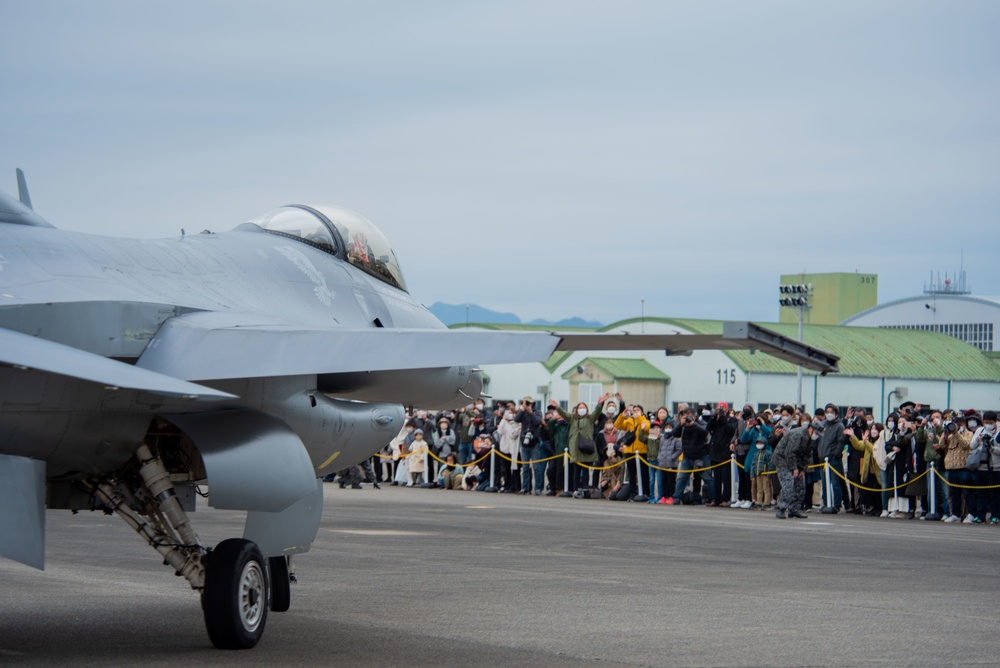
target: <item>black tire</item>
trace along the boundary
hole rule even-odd
[[[207,557],[204,589],[202,595],[202,604],[207,632],[213,644],[219,649],[248,649],[254,647],[262,636],[267,618],[268,604],[268,592],[267,571],[263,555],[255,543],[244,539],[228,539],[221,542]]]
[[[272,557],[268,559],[270,571],[270,583],[271,589],[270,610],[274,612],[285,612],[290,608],[291,588],[287,559],[284,557]]]

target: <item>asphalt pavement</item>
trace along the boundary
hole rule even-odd
[[[214,650],[204,629],[198,596],[115,516],[49,510],[46,571],[0,560],[0,665],[200,665],[477,666],[994,666],[1000,663],[1000,527],[812,514],[805,520],[778,520],[769,512],[401,488],[350,490],[327,484],[323,525],[312,551],[297,558],[291,611],[270,614],[262,641],[251,651]],[[192,516],[205,544],[242,534],[242,513],[204,509]]]

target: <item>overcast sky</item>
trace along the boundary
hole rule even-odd
[[[15,194],[14,167],[25,168],[35,209],[59,228],[96,234],[157,237],[207,229],[220,232],[287,202],[339,204],[370,218],[391,239],[413,294],[423,302],[474,303],[530,318],[580,316],[606,322],[639,315],[641,298],[647,315],[776,320],[779,273],[841,271],[878,273],[881,302],[921,293],[931,271],[956,271],[962,260],[975,294],[1000,294],[1000,253],[996,244],[1000,201],[1000,2],[885,1],[586,2],[582,1],[421,2],[59,2],[8,0],[0,7],[0,188]]]

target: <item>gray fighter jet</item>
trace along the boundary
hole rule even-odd
[[[364,217],[337,207],[294,205],[281,207],[223,233],[204,232],[161,241],[109,238],[59,231],[33,211],[22,171],[17,170],[19,200],[0,192],[0,491],[0,556],[43,568],[45,509],[100,510],[116,513],[200,593],[209,638],[219,648],[247,648],[257,644],[270,611],[286,611],[290,603],[288,557],[309,549],[320,524],[323,490],[318,476],[364,461],[401,431],[405,405],[432,409],[465,405],[482,395],[482,376],[475,364],[543,361],[558,349],[585,350],[755,348],[824,373],[837,370],[837,357],[747,323],[728,323],[722,336],[529,333],[449,330],[410,295],[396,256],[384,235]],[[207,488],[210,506],[248,511],[243,536],[209,547],[201,542],[189,519],[199,487]]]

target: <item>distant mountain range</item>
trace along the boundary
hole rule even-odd
[[[526,323],[513,313],[504,313],[490,310],[475,304],[468,304],[468,312],[465,304],[455,305],[436,302],[429,307],[430,311],[445,324],[450,325],[468,322],[517,325],[522,324],[556,327],[577,327],[598,328],[603,327],[603,323],[592,321],[588,321],[578,317],[567,318],[555,322],[542,319],[536,319]]]

